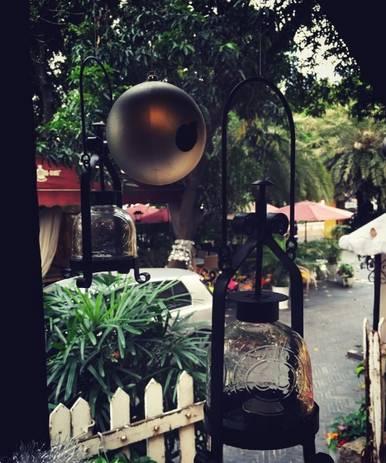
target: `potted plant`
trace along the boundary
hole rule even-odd
[[[327,268],[329,277],[335,281],[336,277],[337,267],[338,261],[340,257],[342,251],[339,246],[337,240],[331,239],[325,239],[325,257],[327,261]]]
[[[337,273],[337,274],[340,278],[341,283],[343,287],[350,287],[353,285],[354,275],[354,267],[350,264],[346,263],[342,263],[339,267]]]
[[[334,461],[339,461],[339,454],[343,446],[349,442],[358,441],[363,440],[363,444],[365,444],[366,427],[366,407],[362,402],[358,409],[346,415],[343,415],[336,418],[331,425],[329,431],[326,435],[326,442]],[[361,461],[360,454],[358,454],[358,461]]]
[[[288,272],[280,262],[278,262],[275,269],[272,274],[272,288],[273,292],[279,293],[289,296],[289,279]],[[288,300],[284,300],[286,301],[279,302],[279,309],[288,309]]]

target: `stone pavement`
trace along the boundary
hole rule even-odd
[[[357,265],[356,274],[356,280],[352,288],[343,288],[334,282],[320,282],[318,289],[310,289],[309,295],[305,297],[305,338],[310,354],[312,362],[315,399],[320,408],[320,429],[316,439],[317,450],[328,452],[325,442],[325,435],[330,424],[336,416],[348,413],[354,410],[363,396],[363,391],[361,387],[362,380],[358,380],[354,371],[359,361],[354,359],[347,358],[346,354],[348,350],[356,349],[361,351],[362,339],[362,322],[364,317],[372,318],[373,284],[367,281],[367,271],[361,271]],[[225,446],[224,455],[224,462],[229,463],[303,463],[301,447],[275,451],[245,451]],[[290,318],[289,310],[281,310],[280,315],[281,321],[288,324]],[[343,256],[345,261],[355,262],[353,258],[347,254]]]

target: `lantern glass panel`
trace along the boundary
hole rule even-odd
[[[134,222],[130,215],[122,209],[114,205],[95,205],[91,207],[91,226],[92,248],[92,255],[93,259],[102,260],[115,259],[125,257],[137,257],[137,248],[136,231]],[[77,260],[82,260],[82,227],[81,214],[78,214],[74,221],[72,255],[72,259]]]
[[[228,422],[238,423],[237,427],[250,425],[254,427],[260,424],[264,427],[267,418],[278,418],[282,421],[289,417],[293,420],[305,420],[314,412],[314,405],[311,364],[306,346],[300,335],[287,326],[278,321],[270,323],[251,323],[237,320],[226,327],[224,341],[224,419]],[[210,408],[210,385],[208,391],[208,405]]]

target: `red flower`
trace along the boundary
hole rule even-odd
[[[342,439],[338,441],[337,447],[341,447],[346,443],[349,441],[345,439]]]

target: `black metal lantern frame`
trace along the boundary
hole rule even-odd
[[[290,276],[291,328],[303,337],[303,289],[301,273],[294,262],[297,241],[294,214],[295,190],[295,128],[291,110],[284,96],[274,84],[262,77],[252,77],[237,84],[230,93],[224,106],[222,124],[222,246],[220,257],[221,272],[215,285],[213,298],[210,378],[210,406],[205,408],[205,422],[208,433],[208,452],[196,456],[196,462],[222,463],[223,459],[223,445],[226,444],[244,449],[269,450],[302,445],[305,463],[332,462],[331,458],[324,454],[315,454],[315,436],[319,427],[319,408],[315,402],[312,414],[302,428],[290,429],[285,433],[268,434],[264,429],[256,429],[253,436],[245,436],[243,432],[235,432],[227,427],[224,418],[224,402],[223,395],[225,315],[228,285],[232,277],[246,259],[254,252],[256,253],[256,273],[255,290],[247,296],[240,293],[234,298],[228,297],[247,306],[257,308],[259,313],[259,318],[267,316],[266,322],[270,321],[270,310],[276,310],[280,295],[261,289],[263,247],[267,246],[271,250],[287,270]],[[227,133],[228,115],[235,95],[241,88],[250,83],[264,85],[273,91],[279,98],[285,110],[288,120],[291,138],[290,149],[290,220],[283,214],[267,214],[266,188],[272,184],[267,179],[253,183],[253,190],[255,201],[255,212],[234,219],[232,225],[238,232],[242,231],[249,239],[232,255],[227,239]],[[289,234],[286,251],[282,250],[273,237],[274,233],[284,235],[289,227]],[[256,321],[253,312],[249,311],[252,322]]]
[[[130,256],[124,256],[106,259],[99,259],[92,256],[92,239],[91,206],[111,204],[122,208],[122,191],[121,180],[108,155],[108,147],[105,138],[105,122],[92,123],[95,130],[95,136],[87,137],[86,130],[84,100],[84,71],[89,62],[95,62],[102,69],[109,93],[110,104],[113,105],[113,99],[111,83],[105,68],[99,59],[94,56],[88,56],[83,60],[80,70],[80,101],[83,154],[81,159],[84,167],[80,177],[81,189],[81,213],[82,235],[82,256],[81,260],[71,259],[71,272],[74,274],[82,272],[83,276],[77,279],[77,287],[87,288],[91,286],[93,273],[103,271],[117,271],[121,273],[127,273],[134,268],[134,276],[137,282],[142,283],[149,280],[150,275],[146,273],[140,273],[137,258]],[[97,168],[99,171],[100,191],[91,191],[91,181]],[[113,190],[106,190],[105,169],[110,176],[112,183]]]
[[[381,254],[377,254],[373,256],[359,256],[359,259],[362,259],[361,268],[366,267],[369,272],[368,279],[369,281],[374,283],[374,291],[373,314],[373,330],[377,330],[379,325],[380,317],[381,284],[386,283],[386,262],[383,262]]]

